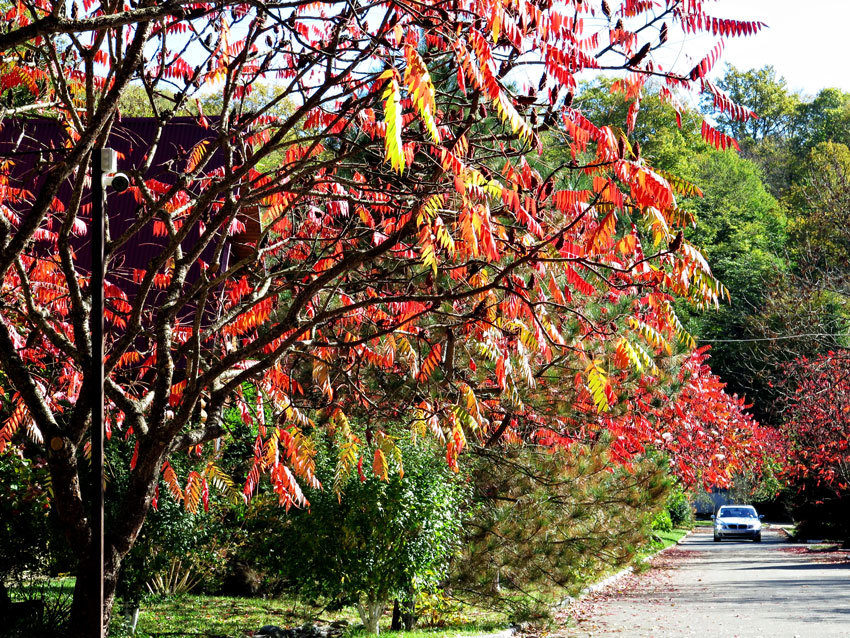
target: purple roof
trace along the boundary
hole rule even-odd
[[[69,139],[66,129],[59,121],[47,119],[4,120],[0,128],[0,161],[8,159],[13,162],[10,172],[11,184],[35,193],[44,179],[43,167],[56,161]],[[175,117],[165,125],[150,168],[142,178],[157,180],[167,185],[174,185],[192,149],[204,139],[214,143],[217,133],[215,120],[210,118],[210,128],[203,128],[194,117]],[[107,280],[116,284],[132,299],[135,287],[132,281],[133,270],[146,270],[150,260],[158,256],[166,238],[154,236],[154,223],[149,223],[115,254],[107,272]],[[124,118],[114,124],[107,145],[119,152],[118,169],[127,171],[142,165],[151,148],[157,129],[157,121],[153,118]],[[135,221],[140,206],[131,190],[124,193],[107,192],[106,198],[111,238],[118,237]],[[90,266],[90,252],[88,236],[74,240],[78,270],[86,274]],[[71,181],[61,187],[57,198],[64,204],[71,198]],[[80,216],[88,223],[90,219],[89,195],[87,191]],[[27,215],[26,204],[6,204],[23,218]],[[227,269],[231,246],[226,246],[222,254],[220,268]],[[206,168],[213,170],[222,164],[221,156],[216,152]],[[200,258],[208,264],[214,258],[211,245]],[[184,242],[188,246],[200,235],[195,227]],[[198,278],[197,264],[187,279],[190,284]]]

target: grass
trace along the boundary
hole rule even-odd
[[[247,631],[254,631],[267,624],[286,626],[305,623],[307,615],[289,600],[195,595],[187,595],[145,600],[142,604],[136,632],[136,636],[143,638],[158,636],[214,636],[243,637]],[[124,622],[117,608],[113,616],[113,627],[120,633]]]
[[[655,537],[649,545],[642,551],[638,553],[636,562],[642,562],[656,553],[675,544],[689,533],[692,528],[675,528],[668,532],[655,532]]]
[[[195,595],[182,595],[168,598],[150,599],[143,602],[135,636],[142,638],[155,638],[167,636],[241,638],[265,625],[291,627],[316,622],[345,621],[350,624],[343,634],[345,638],[357,638],[365,635],[354,608],[346,608],[338,612],[322,614],[319,618],[317,609],[306,607],[286,598],[253,598]],[[471,608],[464,608],[463,614],[453,613],[446,621],[445,626],[425,628],[409,632],[392,632],[393,638],[447,638],[464,634],[487,633],[505,628],[507,620],[501,616]],[[113,616],[113,636],[127,636],[118,608]],[[381,624],[382,631],[389,629],[390,617],[388,612]]]

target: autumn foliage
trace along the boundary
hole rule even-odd
[[[831,352],[811,358],[803,357],[785,365],[785,380],[782,384],[785,403],[783,430],[789,441],[788,474],[801,486],[809,485],[817,490],[828,490],[837,495],[845,495],[850,487],[850,432],[847,427],[850,410],[850,354],[846,351]]]
[[[467,447],[529,442],[563,446],[601,427],[614,433],[623,463],[651,445],[668,450],[685,480],[724,483],[755,444],[754,425],[705,367],[703,354],[686,359],[693,342],[672,309],[676,297],[712,307],[727,295],[696,247],[684,239],[677,198],[696,194],[698,187],[653,169],[628,138],[648,78],[662,83],[661,97],[677,110],[682,90],[708,91],[720,109],[744,120],[754,114],[735,106],[705,77],[719,56],[720,46],[678,68],[664,68],[661,55],[670,31],[726,37],[754,34],[763,25],[718,19],[699,0],[609,3],[455,0],[451,2],[297,3],[286,8],[260,3],[72,4],[40,0],[11,7],[1,39],[0,85],[18,100],[3,113],[2,127],[15,131],[30,114],[59,118],[63,134],[49,148],[9,135],[0,177],[1,362],[9,386],[0,449],[22,432],[48,451],[56,510],[83,562],[90,540],[79,476],[88,433],[90,366],[88,273],[78,240],[88,234],[91,211],[87,167],[93,149],[121,132],[119,99],[140,86],[152,112],[153,133],[138,165],[120,167],[132,175],[133,222],[108,236],[106,382],[109,430],[135,444],[130,484],[107,544],[110,581],[163,485],[191,511],[207,505],[210,489],[250,498],[266,476],[284,507],[306,505],[301,485],[317,486],[310,432],[324,427],[337,441],[336,486],[364,467],[384,478],[398,447],[378,425],[388,417],[440,442],[453,469]],[[593,124],[572,103],[583,71],[615,71],[623,76],[614,86],[633,103],[622,129]],[[247,477],[228,477],[217,463],[231,408],[252,428],[253,452]],[[189,148],[174,147],[163,160],[159,135],[179,114],[211,134]],[[228,251],[250,211],[260,211],[261,235],[242,259]],[[142,267],[122,272],[123,255],[147,233],[156,237],[157,253]],[[209,459],[205,470],[178,477],[167,459],[186,450]],[[38,154],[38,189],[16,172],[26,154]],[[200,97],[209,89],[222,94],[220,114],[203,114]],[[539,159],[544,144],[563,148],[563,163],[547,167]],[[735,142],[705,122],[702,136],[719,149]],[[252,88],[264,80],[276,90],[264,104],[251,103]],[[658,388],[679,373],[685,388],[677,400]],[[363,442],[348,424],[352,415],[375,424]]]

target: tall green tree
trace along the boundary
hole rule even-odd
[[[767,138],[782,138],[788,136],[795,124],[795,120],[801,100],[799,96],[790,90],[784,77],[778,75],[776,69],[769,65],[758,69],[742,70],[729,63],[717,85],[728,94],[731,99],[753,111],[758,116],[743,121],[736,119],[724,112],[717,115],[718,124],[745,145],[761,141]]]
[[[831,141],[846,144],[850,143],[850,95],[836,88],[825,88],[818,92],[813,99],[799,103],[793,121],[792,135],[795,149],[798,159],[803,160],[811,149],[822,143]]]

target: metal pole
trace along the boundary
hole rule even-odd
[[[97,570],[92,595],[98,606],[97,627],[93,629],[92,637],[103,638],[104,582],[103,576],[104,558],[104,504],[103,483],[104,467],[103,424],[104,402],[104,376],[103,361],[104,355],[103,332],[104,242],[104,191],[103,184],[102,149],[96,147],[92,154],[91,177],[92,206],[91,263],[91,301],[90,328],[92,345],[90,399],[92,410],[91,422],[92,538],[93,550],[96,555],[93,567]]]

